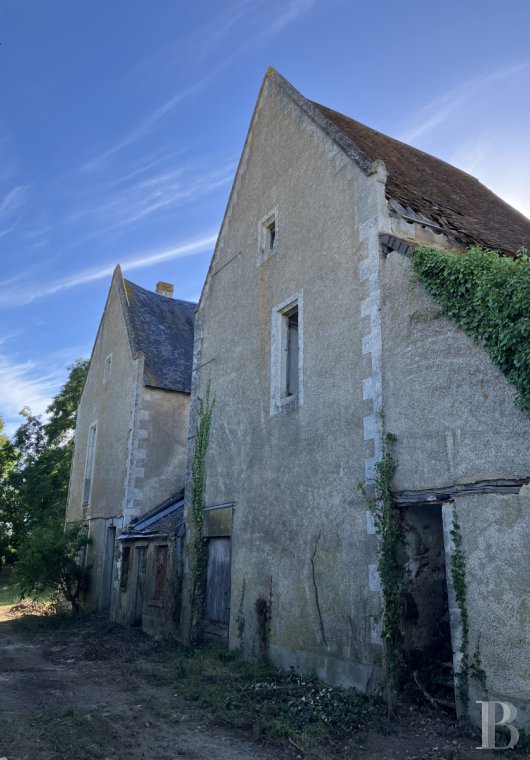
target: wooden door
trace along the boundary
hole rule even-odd
[[[147,546],[136,547],[136,585],[135,600],[133,620],[133,625],[140,626],[142,625],[145,588],[147,551]]]
[[[116,532],[116,527],[108,527],[106,532],[103,570],[101,582],[100,603],[100,610],[104,612],[108,612],[110,607],[113,586]]]
[[[208,559],[206,593],[205,614],[205,633],[207,637],[228,641],[228,630],[230,615],[231,556],[231,543],[229,537],[209,538],[208,545]]]

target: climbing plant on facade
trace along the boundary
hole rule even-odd
[[[208,556],[207,540],[203,535],[204,515],[203,511],[206,482],[206,457],[209,443],[210,431],[214,402],[211,398],[210,384],[208,383],[204,400],[200,404],[192,465],[190,492],[191,496],[191,516],[193,524],[192,561],[193,565],[192,584],[192,623],[194,630],[191,635],[195,639],[200,638],[199,628],[204,602]]]
[[[516,405],[530,414],[530,258],[522,251],[513,259],[497,252],[474,246],[463,255],[422,246],[416,250],[412,262],[413,270],[433,298],[440,306],[446,316],[452,319],[470,336],[482,345],[516,390]]]
[[[394,506],[390,486],[396,470],[396,463],[392,454],[391,448],[396,439],[392,433],[385,433],[383,437],[383,450],[381,459],[375,466],[375,478],[371,484],[359,483],[357,487],[362,493],[372,514],[376,533],[378,537],[378,569],[383,597],[383,611],[382,634],[385,656],[385,665],[389,695],[389,705],[393,701],[392,696],[399,688],[403,664],[402,651],[402,622],[401,599],[402,571],[399,565],[397,555],[401,535],[399,525],[397,511]]]

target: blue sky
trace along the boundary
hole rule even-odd
[[[244,0],[185,3],[167,0],[79,0],[4,0],[0,9],[0,411],[11,433],[19,422],[18,411],[26,404],[39,414],[66,378],[66,364],[90,353],[115,264],[120,262],[127,277],[149,289],[160,279],[175,283],[175,296],[194,301],[199,295],[261,80],[268,66],[273,65],[305,95],[455,164],[474,175],[524,213],[530,216],[530,54],[529,50],[530,4],[525,0],[500,4],[491,0],[398,3],[388,0]]]

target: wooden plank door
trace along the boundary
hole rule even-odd
[[[116,532],[116,527],[108,527],[106,531],[103,570],[101,582],[100,603],[100,610],[104,612],[108,612],[110,607],[113,586]]]
[[[209,538],[208,545],[208,558],[205,611],[205,633],[207,637],[228,642],[228,631],[230,615],[231,558],[231,543],[229,537]]]
[[[145,588],[147,551],[147,546],[136,547],[136,585],[135,602],[133,620],[133,625],[140,626],[142,625]]]

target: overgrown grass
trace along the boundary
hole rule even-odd
[[[381,728],[384,710],[381,701],[360,694],[352,689],[332,688],[313,678],[279,670],[264,662],[244,660],[236,653],[214,644],[188,650],[181,648],[164,653],[163,665],[144,671],[143,675],[155,686],[171,685],[178,698],[194,702],[207,709],[217,723],[250,731],[255,739],[264,739],[294,744],[305,752],[311,751],[313,757],[320,757],[319,749],[329,753],[339,749],[339,745],[356,731],[367,726]]]
[[[20,592],[16,586],[13,571],[11,567],[7,567],[0,569],[0,607],[7,606],[11,606],[20,600]]]

